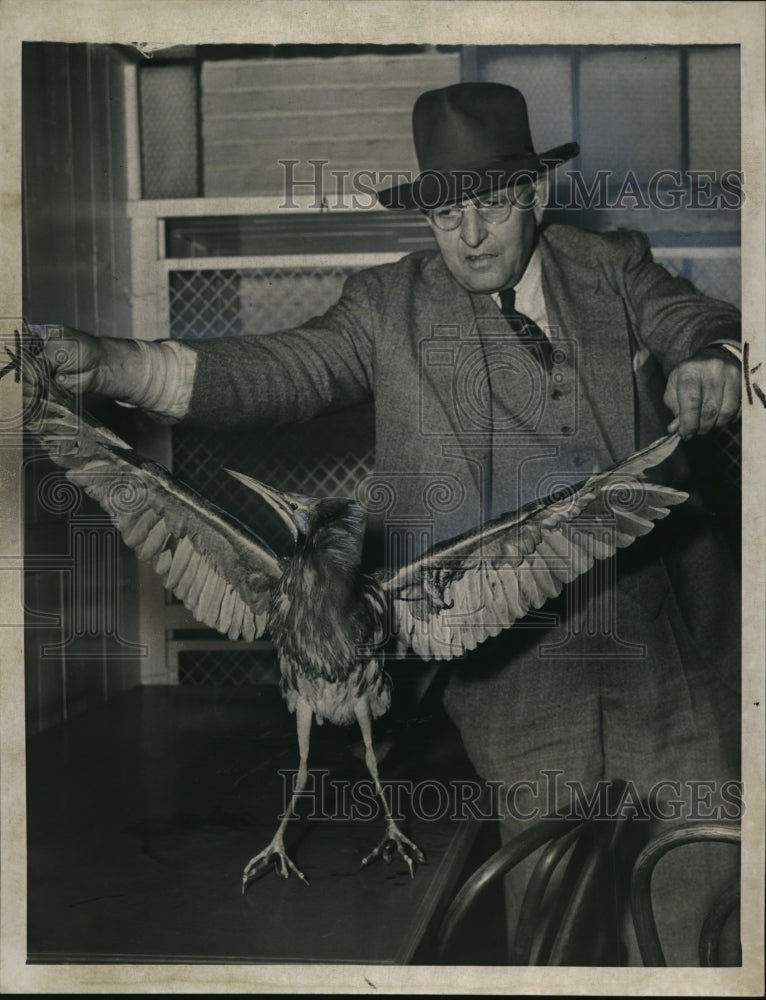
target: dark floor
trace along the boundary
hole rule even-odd
[[[401,859],[359,870],[360,860],[383,835],[383,817],[348,819],[337,797],[328,794],[323,807],[336,818],[311,818],[308,802],[287,829],[287,850],[312,883],[308,888],[293,876],[285,882],[269,872],[242,896],[238,885],[244,863],[271,840],[283,802],[283,779],[277,772],[298,765],[294,722],[274,688],[151,688],[133,688],[100,708],[30,739],[28,749],[28,953],[31,962],[230,962],[243,961],[434,962],[433,937],[443,909],[465,874],[494,848],[494,824],[410,815],[408,832],[426,853],[427,862],[411,880]],[[404,783],[435,779],[443,782],[473,776],[455,731],[437,710],[385,723],[396,741],[382,769],[383,779]],[[330,772],[323,781],[366,779],[365,767],[350,751],[357,731],[326,726],[313,729],[310,768]],[[454,961],[502,962],[502,907],[490,900],[463,941],[467,952]]]

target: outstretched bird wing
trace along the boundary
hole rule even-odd
[[[65,469],[67,478],[84,489],[113,519],[127,545],[135,551],[140,560],[150,562],[168,589],[174,593],[200,622],[233,638],[251,640],[264,632],[272,591],[282,575],[282,562],[269,547],[248,528],[174,478],[161,465],[143,459],[120,438],[85,413],[76,413],[75,398],[52,382],[42,383],[43,396],[32,409],[38,411],[29,426],[47,449],[53,462]]]
[[[645,482],[644,471],[661,463],[674,451],[680,439],[676,434],[664,437],[606,471],[590,477],[565,496],[548,501],[536,501],[515,512],[490,521],[479,528],[438,545],[414,561],[379,578],[389,596],[399,647],[406,646],[425,659],[449,659],[461,656],[560,593],[563,586],[589,570],[596,559],[606,559],[652,529],[653,523],[669,514],[669,508],[684,501],[689,495],[665,486]]]

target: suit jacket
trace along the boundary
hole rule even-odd
[[[540,235],[543,289],[556,355],[553,375],[547,381],[514,339],[491,296],[468,293],[454,282],[437,252],[420,252],[349,277],[338,304],[295,331],[191,343],[199,357],[188,420],[207,426],[235,427],[307,420],[318,413],[374,399],[376,415],[376,481],[368,483],[367,500],[396,525],[402,557],[559,485],[605,467],[661,435],[671,417],[662,401],[667,376],[673,367],[711,341],[739,339],[739,312],[729,305],[706,297],[653,262],[646,236],[629,231],[600,234],[554,225]],[[668,615],[687,652],[734,683],[738,674],[738,586],[728,551],[714,531],[714,517],[700,504],[688,503],[625,554],[619,575],[620,598],[647,618]],[[689,487],[689,471],[679,450],[673,469],[663,470],[661,479]]]
[[[364,270],[350,277],[337,305],[293,331],[189,343],[198,353],[198,367],[187,420],[209,427],[261,426],[307,420],[318,413],[375,399],[376,469],[394,495],[387,513],[392,517],[429,517],[437,540],[549,491],[559,471],[576,480],[597,468],[604,468],[661,435],[670,417],[662,402],[666,376],[674,366],[711,341],[739,338],[740,315],[732,306],[700,295],[691,285],[654,264],[645,235],[626,231],[600,235],[569,227],[551,226],[540,235],[543,288],[557,363],[548,382],[515,341],[490,295],[471,294],[455,284],[437,251],[414,253],[393,264]]]

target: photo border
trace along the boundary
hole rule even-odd
[[[24,40],[129,44],[143,38],[155,44],[235,43],[522,44],[737,44],[741,46],[742,162],[747,196],[742,211],[743,328],[755,363],[764,359],[765,294],[764,217],[766,174],[764,148],[764,3],[585,3],[371,0],[314,0],[307,2],[244,0],[140,0],[106,3],[95,0],[2,0],[0,6],[1,196],[4,222],[0,274],[0,316],[11,317],[21,313],[21,167],[20,144],[21,44]],[[743,405],[743,772],[747,805],[742,823],[742,969],[516,968],[326,965],[26,965],[26,866],[23,633],[18,573],[0,573],[0,819],[2,874],[0,905],[0,993],[135,992],[337,992],[643,995],[763,995],[764,779],[764,606],[765,411],[757,402]],[[1,538],[18,539],[19,449],[0,447]],[[0,387],[0,418],[20,410],[20,387],[7,378]]]

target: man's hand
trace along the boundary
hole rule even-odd
[[[669,433],[679,432],[682,438],[687,439],[696,434],[705,434],[717,427],[723,426],[735,418],[739,412],[741,403],[741,369],[734,356],[730,361],[722,357],[697,356],[680,363],[670,373],[663,401],[675,416],[667,428]]]
[[[98,337],[66,327],[61,337],[51,337],[44,343],[44,352],[50,364],[53,376],[58,383],[77,395],[88,392],[99,392],[117,399],[129,399],[146,377],[139,362],[137,345],[128,339]]]
[[[104,380],[102,371],[106,366],[106,349],[102,339],[70,328],[64,328],[62,337],[54,336],[45,341],[43,349],[51,368],[53,376],[57,382],[77,395],[87,392],[99,391]]]

